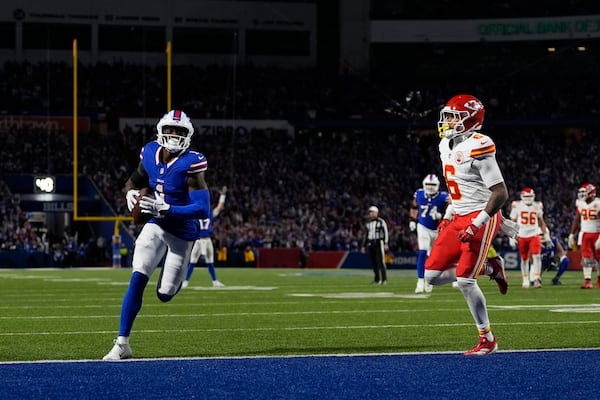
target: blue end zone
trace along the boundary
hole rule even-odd
[[[24,398],[67,399],[188,399],[192,398],[215,399],[491,399],[598,399],[598,389],[589,375],[600,360],[600,349],[580,350],[525,352],[501,352],[488,357],[468,358],[460,354],[430,354],[284,357],[187,359],[173,360],[145,360],[118,362],[45,362],[0,364],[0,396],[5,399]]]

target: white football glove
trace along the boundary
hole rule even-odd
[[[130,189],[126,194],[126,198],[128,210],[131,212],[137,202],[137,201],[136,197],[140,195],[140,190],[136,189]]]
[[[147,196],[142,197],[139,202],[140,204],[141,212],[147,214],[151,214],[155,217],[160,218],[164,217],[169,209],[170,209],[170,205],[164,202],[164,200],[158,195],[154,198]]]
[[[547,233],[543,235],[543,242],[547,244],[548,245],[552,244],[552,239],[549,232],[545,232]]]
[[[509,245],[512,250],[516,249],[518,245],[518,243],[517,239],[513,237],[509,237]]]
[[[568,246],[569,248],[573,248],[575,245],[575,236],[572,232],[568,237]]]
[[[416,222],[411,220],[410,222],[409,220],[409,227],[410,231],[415,231],[417,228],[417,224]]]

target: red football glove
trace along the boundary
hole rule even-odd
[[[457,236],[461,242],[469,242],[472,240],[479,230],[480,229],[473,224],[470,224],[469,226],[464,229],[460,230],[457,234]]]
[[[448,219],[442,219],[439,224],[437,228],[438,233],[440,233],[449,225],[451,221]]]

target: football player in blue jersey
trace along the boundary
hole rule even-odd
[[[226,196],[227,188],[225,185],[221,190],[218,203],[208,218],[199,220],[200,224],[200,238],[194,244],[191,255],[190,263],[189,263],[186,277],[182,285],[183,288],[187,287],[192,274],[198,262],[206,265],[212,281],[213,287],[222,287],[226,286],[217,279],[214,263],[214,257],[215,253],[212,238],[212,226],[214,218],[218,216],[224,207]]]
[[[433,243],[437,237],[438,233],[437,228],[447,208],[451,201],[449,194],[444,191],[439,191],[440,183],[439,178],[434,174],[429,174],[424,178],[422,183],[423,187],[414,192],[410,216],[409,228],[412,232],[416,230],[418,243],[417,272],[418,279],[415,293],[432,292],[432,285],[427,284],[424,278],[425,268],[425,262],[433,246]]]
[[[148,214],[152,217],[143,227],[136,240],[132,263],[132,274],[128,288],[123,298],[120,319],[119,333],[112,349],[102,359],[107,360],[121,360],[133,357],[129,341],[131,330],[136,317],[141,308],[144,290],[153,272],[163,263],[156,290],[158,298],[163,302],[168,302],[178,293],[185,277],[193,245],[200,232],[200,219],[208,218],[210,214],[210,197],[204,174],[207,169],[207,160],[203,154],[189,149],[194,130],[192,122],[185,113],[179,110],[173,110],[162,116],[157,125],[157,140],[145,144],[140,153],[140,163],[126,183],[125,188],[128,207],[131,211],[138,201],[142,213]],[[149,187],[154,193],[154,197],[146,196],[139,198],[140,188]]]
[[[543,242],[541,254],[542,271],[548,271],[556,269],[557,271],[555,275],[552,279],[552,285],[562,285],[560,278],[569,267],[570,261],[566,254],[566,251],[557,237],[552,236],[550,241]]]

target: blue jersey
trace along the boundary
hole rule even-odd
[[[208,217],[204,219],[200,219],[199,221],[200,227],[199,237],[202,238],[210,238],[212,233],[213,213],[210,213]]]
[[[174,159],[167,163],[162,162],[160,157],[161,147],[156,141],[145,144],[141,151],[140,158],[143,166],[149,177],[150,186],[155,193],[162,196],[167,204],[183,206],[191,203],[188,190],[188,177],[192,174],[205,171],[207,167],[207,161],[204,155],[195,151],[187,150]],[[162,218],[153,218],[148,222],[157,224],[166,231],[181,239],[193,241],[199,238],[200,224],[197,219],[189,219],[168,215]]]
[[[444,191],[440,191],[435,195],[431,197],[427,195],[423,189],[419,189],[415,191],[414,196],[413,196],[418,208],[418,223],[430,229],[435,230],[444,214],[446,208],[450,201],[450,198],[448,193]],[[440,217],[436,219],[436,214]]]
[[[551,239],[552,243],[550,244],[543,244],[541,251],[541,256],[542,268],[546,268],[557,261],[556,247],[558,242],[558,238],[552,235]]]

